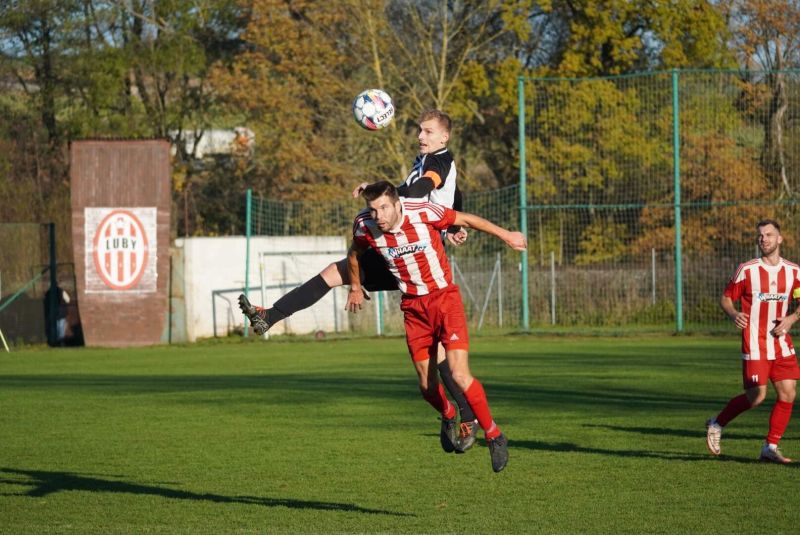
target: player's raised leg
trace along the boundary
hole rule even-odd
[[[329,264],[324,270],[277,300],[270,309],[250,304],[245,295],[239,295],[239,305],[244,315],[248,317],[256,333],[260,335],[265,333],[276,323],[290,316],[300,310],[310,307],[324,297],[332,288],[337,287],[349,282],[345,267],[347,261],[343,259],[337,262]]]

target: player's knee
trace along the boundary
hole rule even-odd
[[[428,373],[420,372],[418,371],[419,388],[423,395],[427,393],[431,385],[431,382]]]
[[[337,263],[330,263],[320,274],[321,276],[328,286],[332,288],[335,287],[340,286],[345,283],[344,278],[345,278],[338,268]]]
[[[472,382],[473,381],[473,377],[468,370],[453,370],[452,373],[453,379],[462,391],[467,389]]]
[[[759,394],[749,398],[751,408],[755,408],[756,407],[763,403],[763,401],[766,399],[766,395],[764,394],[759,393]]]

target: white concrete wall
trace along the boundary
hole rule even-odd
[[[213,237],[181,238],[176,240],[175,247],[183,249],[186,334],[188,341],[214,336],[214,318],[211,292],[217,290],[230,290],[212,298],[216,309],[216,336],[224,336],[243,325],[243,317],[238,309],[237,300],[245,281],[246,237]],[[259,236],[251,238],[250,261],[250,299],[253,304],[270,306],[274,301],[297,285],[316,275],[330,263],[344,257],[347,246],[344,237],[269,237]],[[347,329],[347,315],[344,311],[345,294],[341,288],[329,293],[317,304],[292,316],[288,321],[281,322],[270,330],[270,335],[291,332],[301,334],[321,330],[329,332]],[[283,288],[267,288],[262,302],[259,260],[263,261],[263,285],[267,287],[283,285]],[[274,255],[263,255],[259,253],[282,253]]]

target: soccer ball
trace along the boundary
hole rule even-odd
[[[385,91],[378,89],[368,89],[358,94],[353,102],[352,109],[355,120],[362,127],[369,130],[376,130],[384,128],[390,124],[393,118],[395,111],[391,98]]]

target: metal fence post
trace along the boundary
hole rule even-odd
[[[248,188],[246,192],[246,227],[245,231],[246,241],[246,256],[245,277],[244,294],[249,297],[249,289],[250,253],[250,249],[252,204],[252,188]],[[243,331],[244,337],[248,337],[249,333],[249,322],[245,316]]]
[[[682,266],[681,222],[680,155],[680,121],[679,98],[679,69],[672,69],[673,135],[673,156],[674,178],[674,209],[675,231],[675,282],[676,332],[682,332],[684,327],[683,322],[683,289]]]
[[[550,268],[551,290],[551,324],[554,325],[556,324],[556,287],[555,264],[555,256],[553,250],[550,253]]]
[[[376,321],[376,335],[381,336],[384,334],[384,325],[383,308],[384,300],[383,291],[377,291],[377,301],[375,305]]]
[[[519,154],[520,162],[519,185],[520,230],[527,240],[528,234],[527,224],[526,159],[525,106],[525,78],[521,75],[518,79],[518,104]],[[522,294],[521,327],[523,331],[529,330],[529,321],[528,262],[528,255],[527,250],[521,253],[521,278]]]

